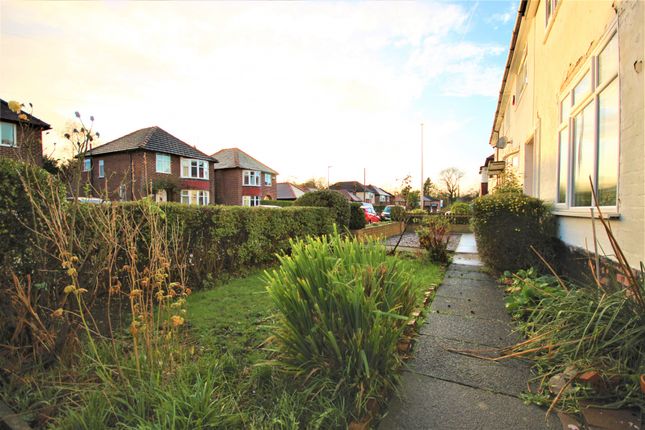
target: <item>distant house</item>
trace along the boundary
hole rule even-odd
[[[277,200],[295,200],[310,190],[305,190],[291,183],[286,182],[284,183],[277,183]]]
[[[442,200],[431,198],[433,197],[424,196],[424,209],[430,212],[435,213],[439,211],[443,206],[443,204]]]
[[[211,173],[213,164],[218,161],[184,142],[157,126],[138,130],[90,150],[83,160],[83,171],[88,181],[97,194],[104,195],[113,200],[135,200],[153,194],[158,202],[172,201],[190,204],[205,205],[211,203],[214,190],[214,179]]]
[[[218,204],[252,206],[260,206],[260,200],[264,199],[273,200],[278,197],[276,180],[277,172],[238,148],[229,148],[221,150],[212,155],[219,161],[215,166],[215,177],[216,187],[215,200]]]
[[[343,182],[338,182],[328,187],[333,190],[342,190],[354,195],[358,197],[359,201],[363,201],[369,203],[374,203],[375,195],[376,191],[369,186],[365,186],[357,181],[341,181]]]
[[[42,166],[43,162],[42,153],[42,132],[51,129],[50,125],[39,119],[25,112],[20,113],[25,115],[20,119],[18,112],[17,114],[9,108],[9,104],[4,100],[0,99],[0,157],[5,157]]]
[[[368,186],[374,191],[375,197],[375,204],[380,205],[388,205],[392,204],[394,196],[390,193],[380,188],[373,185]]]
[[[346,190],[340,189],[342,190],[335,190],[333,189],[331,190],[340,193],[344,198],[350,202],[362,202],[362,199],[357,196],[357,195]]]

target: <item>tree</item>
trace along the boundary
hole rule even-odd
[[[60,173],[60,169],[58,164],[58,160],[56,160],[53,156],[45,154],[43,154],[43,168],[50,173],[54,175],[56,175]]]
[[[313,177],[297,185],[301,187],[312,188],[314,188],[318,190],[322,190],[327,188],[327,180],[322,177],[318,178]]]
[[[424,196],[430,197],[434,197],[438,196],[439,192],[438,188],[432,181],[429,177],[425,180],[424,185]]]
[[[418,190],[411,190],[407,195],[406,201],[406,205],[410,208],[414,209],[419,207],[420,199],[420,191]]]
[[[400,193],[401,197],[403,198],[406,203],[406,207],[407,205],[408,207],[409,195],[412,189],[411,184],[411,177],[412,176],[408,175],[402,179]]]
[[[450,167],[441,171],[439,175],[441,180],[444,185],[444,190],[449,201],[449,204],[452,204],[455,198],[459,197],[459,184],[465,173],[459,169],[454,167]]]

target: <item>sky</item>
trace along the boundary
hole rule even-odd
[[[223,148],[238,147],[279,172],[278,180],[298,182],[314,177],[335,181],[363,180],[386,189],[396,190],[404,177],[411,174],[414,187],[419,187],[423,122],[424,176],[438,182],[441,169],[455,166],[465,172],[461,190],[478,187],[478,168],[492,151],[488,142],[517,8],[517,1],[441,2],[73,2],[17,2],[0,0],[0,98],[33,104],[33,114],[54,127],[45,137],[45,151],[59,158],[67,156],[64,132],[77,110],[86,119],[93,115],[103,143],[144,127],[156,125],[210,155]]]

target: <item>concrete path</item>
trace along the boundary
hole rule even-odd
[[[457,249],[457,253],[431,306],[428,317],[415,344],[414,359],[408,362],[402,376],[401,396],[391,403],[388,414],[379,426],[379,430],[408,429],[492,429],[496,430],[537,429],[560,429],[559,420],[553,416],[545,422],[545,410],[524,404],[518,396],[524,391],[531,376],[528,363],[518,360],[498,362],[471,357],[454,351],[491,349],[507,346],[522,341],[517,335],[511,332],[510,319],[504,307],[503,293],[490,276],[482,272],[473,234],[463,234]]]

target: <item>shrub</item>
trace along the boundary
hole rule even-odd
[[[360,419],[365,414],[368,400],[382,398],[383,393],[395,386],[400,360],[396,353],[397,342],[402,333],[403,325],[414,308],[415,294],[410,281],[399,268],[398,260],[386,258],[385,246],[373,242],[363,243],[336,233],[330,237],[312,238],[306,241],[292,242],[292,255],[280,257],[281,267],[267,274],[268,291],[280,314],[275,331],[275,344],[278,354],[274,364],[307,382],[313,391],[330,384],[353,406],[354,419]]]
[[[351,208],[349,226],[350,230],[356,230],[364,228],[366,224],[365,215],[364,211],[361,206],[361,203],[351,203]]]
[[[406,216],[406,212],[404,207],[399,206],[393,206],[391,209],[390,216],[392,221],[396,221],[398,222],[405,221]]]
[[[450,208],[451,213],[455,215],[471,215],[472,213],[472,209],[471,205],[468,204],[463,202],[455,202]]]
[[[422,224],[423,220],[427,214],[426,210],[420,209],[412,209],[406,213],[406,215],[408,219],[411,224]]]
[[[472,223],[477,240],[479,255],[488,266],[499,272],[506,270],[514,271],[531,266],[543,268],[543,264],[530,247],[534,247],[547,261],[553,261],[554,253],[555,220],[548,207],[539,199],[515,193],[498,193],[488,195],[475,199],[473,205],[473,216]]]
[[[294,205],[294,201],[284,200],[262,200],[261,199],[260,204],[264,206],[266,205],[273,206],[286,207],[290,207]]]
[[[325,207],[330,208],[339,230],[343,230],[349,227],[350,213],[350,204],[340,193],[329,190],[322,190],[305,194],[299,198],[294,203],[295,206],[302,206]]]
[[[448,246],[448,234],[450,226],[448,220],[441,216],[432,216],[426,218],[423,222],[423,226],[417,230],[420,244],[428,253],[429,258],[433,261],[443,263],[448,262],[447,244]]]

